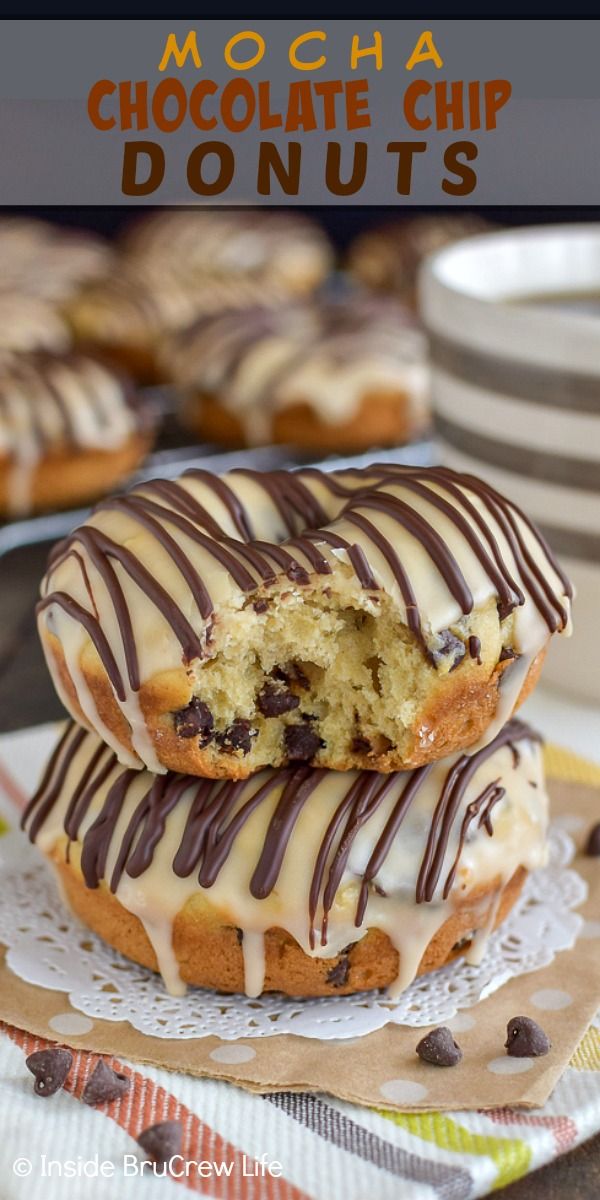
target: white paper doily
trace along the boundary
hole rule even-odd
[[[382,993],[361,993],[353,996],[294,1001],[276,994],[253,999],[190,988],[184,997],[170,997],[157,974],[129,962],[102,942],[65,909],[49,868],[21,833],[6,834],[0,841],[0,941],[7,946],[7,961],[12,971],[28,983],[68,993],[71,1005],[92,1018],[129,1022],[139,1032],[157,1037],[184,1039],[215,1035],[225,1040],[287,1033],[324,1039],[362,1036],[390,1023],[418,1026],[444,1023],[460,1009],[471,1007],[514,976],[531,972],[550,963],[557,952],[573,946],[583,921],[573,910],[586,897],[586,884],[569,866],[574,854],[573,842],[563,830],[551,829],[549,866],[528,877],[520,899],[500,929],[490,937],[481,966],[473,967],[460,960],[415,981],[394,1003]]]

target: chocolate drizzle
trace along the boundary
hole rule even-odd
[[[86,885],[94,889],[106,876],[109,849],[131,787],[143,779],[144,788],[121,838],[107,884],[115,893],[124,874],[135,880],[150,867],[168,816],[186,793],[191,795],[185,826],[172,862],[174,874],[184,879],[196,874],[200,888],[211,889],[249,818],[264,803],[269,803],[276,789],[279,793],[250,879],[249,892],[257,901],[267,898],[276,887],[296,822],[328,773],[305,765],[262,773],[250,780],[221,782],[170,773],[157,777],[121,767],[111,751],[74,724],[69,725],[51,758],[39,788],[27,807],[21,824],[35,841],[65,787],[67,775],[86,739],[90,739],[91,749],[80,778],[70,784],[72,793],[63,823],[68,839],[81,842],[81,867]],[[317,853],[307,900],[311,948],[316,944],[315,920],[321,911],[320,945],[327,945],[328,918],[346,870],[358,832],[377,814],[386,797],[400,780],[402,787],[361,875],[355,922],[359,928],[364,921],[370,893],[396,839],[402,836],[402,823],[433,768],[429,765],[406,773],[382,775],[366,770],[353,774],[324,834]],[[518,743],[540,740],[525,723],[513,719],[491,743],[471,756],[458,756],[446,776],[432,816],[416,884],[416,903],[429,903],[438,898],[437,887],[451,840],[457,838],[457,852],[440,891],[445,900],[452,888],[463,847],[473,825],[493,836],[492,813],[506,788],[497,780],[488,785],[467,805],[457,834],[456,825],[465,793],[479,768],[503,746],[512,749],[512,768],[519,766]],[[93,821],[84,823],[93,801],[100,801]]]

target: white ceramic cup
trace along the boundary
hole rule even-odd
[[[539,524],[577,587],[572,639],[555,639],[544,671],[547,682],[600,702],[600,224],[526,228],[481,235],[449,246],[425,261],[420,280],[420,309],[431,340],[433,405],[442,459],[452,467],[480,475],[518,504]],[[557,305],[537,305],[531,297],[596,293],[599,299],[597,314]]]

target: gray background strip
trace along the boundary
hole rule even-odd
[[[512,205],[595,203],[600,193],[598,62],[600,47],[599,20],[421,20],[320,20],[151,21],[3,21],[0,42],[0,148],[2,167],[1,201],[5,204],[105,204],[132,203],[120,193],[123,143],[132,137],[157,141],[166,148],[167,167],[163,186],[140,203],[199,202],[187,185],[186,165],[191,149],[208,137],[230,142],[235,150],[235,176],[222,201],[230,203],[256,202],[258,149],[261,139],[275,142],[286,154],[289,137],[302,143],[301,191],[294,199],[276,189],[260,203],[462,204],[466,198],[449,196],[442,189],[444,149],[453,141],[469,139],[478,145],[477,186],[468,203]],[[148,80],[151,90],[162,77],[157,68],[169,31],[183,39],[190,28],[197,29],[203,69],[172,70],[189,88],[200,78],[212,78],[220,86],[233,76],[222,57],[226,39],[245,27],[257,29],[267,40],[265,59],[246,76],[253,84],[270,79],[273,105],[282,106],[291,80],[368,79],[373,128],[347,133],[312,132],[288,135],[277,130],[261,134],[255,127],[237,136],[218,129],[204,135],[188,123],[174,134],[101,132],[92,129],[86,114],[86,97],[91,84],[98,78]],[[497,130],[488,132],[452,131],[418,133],[406,128],[401,102],[405,88],[417,75],[430,81],[510,79],[514,96],[499,115]],[[327,139],[341,141],[344,170],[356,139],[368,143],[367,181],[359,194],[336,199],[325,188],[325,153]],[[318,73],[297,72],[288,65],[287,48],[294,37],[315,27],[326,30],[327,65]],[[416,160],[410,197],[398,197],[395,188],[397,160],[385,150],[389,141],[426,139],[428,150]],[[444,63],[440,71],[430,62],[408,74],[404,66],[423,29],[430,26]],[[363,46],[371,43],[375,28],[383,34],[384,69],[377,72],[373,58],[363,58],[358,72],[349,71],[351,36],[358,32]]]

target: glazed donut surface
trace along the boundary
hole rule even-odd
[[[443,964],[474,938],[477,945],[513,905],[527,872],[545,861],[547,803],[537,737],[526,725],[514,720],[490,744],[470,757],[462,755],[410,772],[384,776],[369,772],[334,773],[305,766],[266,771],[238,784],[170,774],[161,777],[122,768],[110,749],[79,727],[68,726],[23,819],[28,835],[58,865],[69,901],[88,924],[128,957],[161,971],[171,991],[180,991],[184,982],[253,994],[275,989],[294,995],[324,995],[382,986],[401,991],[417,973]]]

